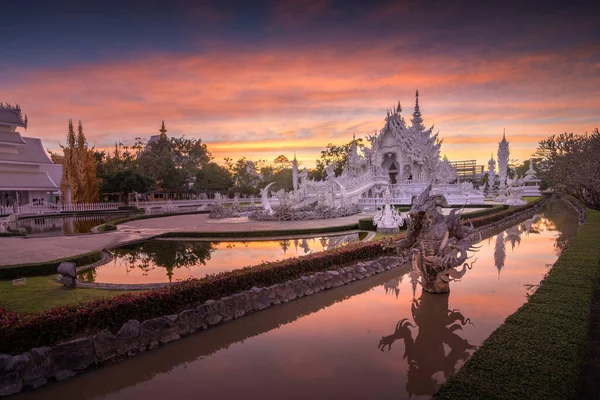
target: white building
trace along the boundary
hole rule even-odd
[[[41,140],[37,138],[22,137],[17,128],[27,128],[27,116],[23,117],[20,107],[0,103],[0,207],[23,205],[42,200],[56,203],[59,193],[60,182],[62,175],[62,166],[53,163],[44,149]]]

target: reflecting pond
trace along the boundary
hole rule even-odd
[[[294,239],[264,240],[230,241],[192,241],[170,240],[151,240],[112,250],[114,258],[111,262],[80,274],[79,279],[89,282],[116,283],[148,283],[176,281],[191,278],[199,278],[212,274],[258,264],[262,262],[279,260],[335,248],[345,244],[355,242],[365,237],[357,232],[345,235],[328,236]]]
[[[110,214],[104,214],[65,216],[39,217],[22,219],[9,224],[8,229],[9,232],[20,233],[38,236],[44,235],[50,236],[89,233],[93,227],[107,222],[113,220],[127,217],[133,215],[130,213],[112,213]]]
[[[48,399],[67,398],[116,400],[123,399],[173,398],[182,399],[211,398],[227,399],[244,398],[279,399],[388,399],[429,398],[441,383],[458,370],[497,326],[526,300],[527,284],[537,284],[577,229],[575,215],[563,204],[552,204],[539,215],[484,240],[480,249],[473,257],[473,267],[460,282],[452,282],[450,294],[436,295],[422,292],[418,284],[419,275],[407,264],[385,273],[262,311],[142,354],[125,361],[89,372],[68,380],[15,396],[15,399]]]

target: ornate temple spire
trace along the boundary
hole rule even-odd
[[[416,93],[416,97],[415,106],[412,119],[411,118],[412,127],[422,132],[425,128],[423,124],[423,121],[419,105],[419,94],[417,89]]]
[[[298,164],[296,156],[296,152],[294,150],[294,157],[292,163],[292,175],[293,187],[294,191],[297,191],[299,186],[299,175]]]
[[[163,119],[162,122],[161,129],[159,131],[161,134],[161,136],[166,136],[167,129],[165,128],[165,124]]]
[[[402,111],[402,109],[400,101],[398,101],[398,104],[396,110],[398,114],[399,112],[399,115]]]
[[[509,150],[509,144],[505,136],[505,131],[504,129],[502,141],[499,142],[497,155],[498,161],[498,176],[500,177],[499,188],[499,195],[497,198],[498,201],[502,201],[506,200],[506,195],[505,191],[506,187],[506,182],[508,163],[510,151]]]

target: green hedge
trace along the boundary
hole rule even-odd
[[[32,276],[48,275],[55,273],[60,263],[66,261],[73,262],[78,266],[87,265],[101,260],[102,254],[99,250],[91,252],[76,256],[40,263],[35,263],[15,265],[0,266],[0,280],[14,279],[23,277]]]
[[[490,207],[483,210],[479,210],[471,213],[464,213],[460,216],[462,220],[471,219],[500,212],[501,211],[508,210],[510,207],[506,205],[494,205]]]
[[[358,229],[358,224],[347,224],[347,225],[324,227],[318,228],[296,229],[264,231],[250,231],[228,232],[167,232],[153,237],[153,239],[160,238],[205,238],[209,237],[220,238],[234,238],[257,237],[262,237],[281,236],[307,234],[332,233]]]
[[[375,231],[376,227],[373,223],[373,219],[372,217],[370,218],[363,218],[359,219],[358,224],[358,229],[363,230]]]
[[[26,236],[26,235],[22,233],[10,232],[0,232],[0,237],[21,237]]]
[[[97,232],[100,233],[111,231],[116,231],[117,229],[117,227],[112,223],[104,223],[106,224],[99,225],[96,229]]]
[[[527,302],[505,321],[483,344],[456,375],[448,380],[435,395],[434,399],[577,399],[579,394],[580,374],[587,348],[590,320],[591,299],[597,289],[600,275],[600,211],[588,210],[587,221],[559,258],[546,280]]]

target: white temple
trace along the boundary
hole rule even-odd
[[[57,202],[62,174],[62,166],[52,162],[43,147],[41,140],[37,138],[22,137],[17,128],[27,128],[27,116],[23,117],[20,107],[0,103],[0,208],[10,207],[14,205],[22,205],[37,201]]]
[[[440,152],[442,141],[438,139],[438,133],[433,132],[434,126],[425,128],[419,104],[419,94],[417,90],[414,110],[409,126],[404,119],[400,102],[386,113],[385,124],[378,134],[369,137],[370,147],[364,149],[364,154],[359,153],[355,140],[348,155],[347,165],[339,178],[335,178],[346,193],[349,200],[364,208],[369,208],[373,205],[382,205],[385,190],[391,191],[391,204],[410,204],[413,196],[420,194],[429,183],[434,183],[433,191],[443,193],[453,204],[476,203],[483,203],[483,193],[473,189],[471,184],[455,184],[457,177],[456,171],[445,157],[440,160]]]

